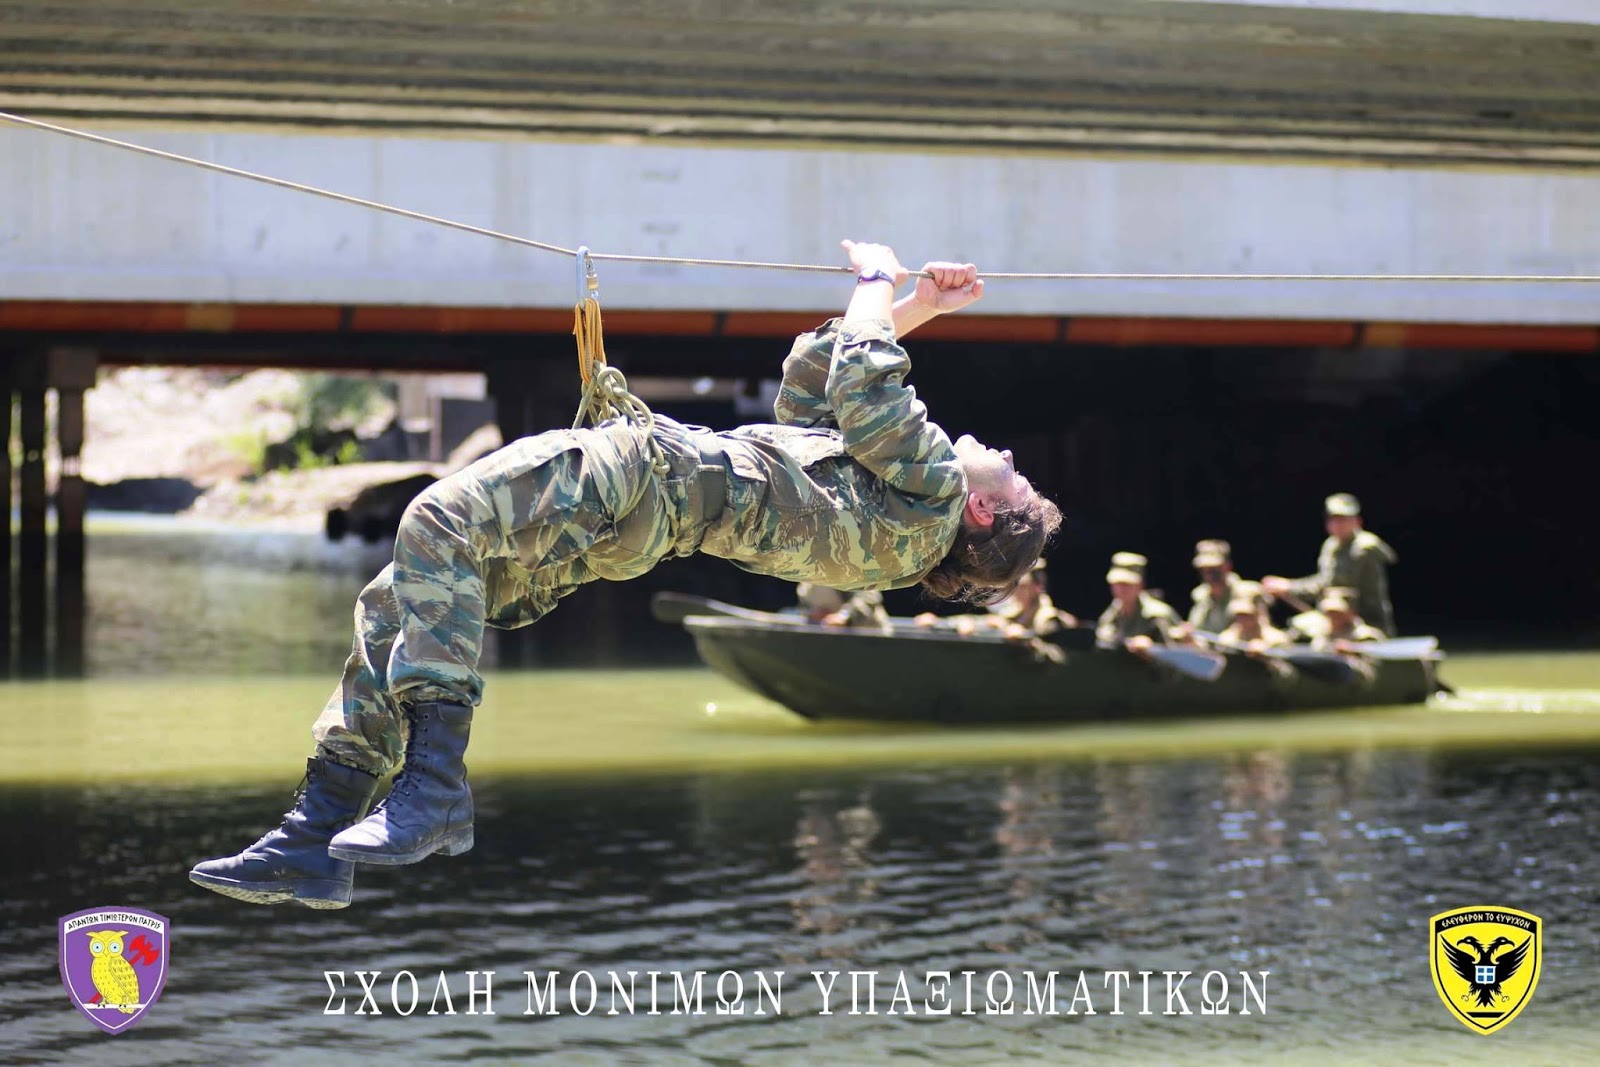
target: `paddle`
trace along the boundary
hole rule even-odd
[[[1156,645],[1146,650],[1152,660],[1189,677],[1212,683],[1222,674],[1226,664],[1225,657],[1218,653],[1202,649]]]
[[[1266,650],[1266,654],[1288,659],[1305,655],[1331,657],[1345,655],[1357,655],[1376,660],[1414,660],[1429,656],[1437,651],[1438,643],[1436,637],[1425,636],[1356,642],[1350,643],[1348,653],[1329,650],[1296,649],[1292,647],[1271,648]]]
[[[670,624],[679,624],[686,618],[692,616],[722,616],[762,622],[784,622],[803,621],[803,619],[744,608],[714,599],[667,591],[653,594],[651,601],[651,614],[657,621]]]
[[[1378,660],[1413,660],[1430,656],[1438,651],[1438,639],[1433,636],[1413,636],[1351,643],[1351,653]],[[1333,657],[1344,654],[1339,652],[1280,646],[1263,650],[1267,654],[1280,658],[1291,659],[1297,656]],[[1195,636],[1215,643],[1218,638],[1217,634],[1195,630]]]
[[[1352,646],[1356,653],[1376,659],[1393,660],[1419,659],[1430,656],[1438,651],[1438,639],[1433,636],[1416,636],[1391,638],[1379,641],[1359,642]]]

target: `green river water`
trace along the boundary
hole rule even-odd
[[[236,851],[277,821],[309,750],[309,725],[339,674],[353,597],[382,554],[293,535],[208,531],[162,522],[98,527],[91,539],[89,678],[0,684],[0,814],[7,829],[0,883],[0,1063],[211,1064],[499,1061],[570,1064],[1191,1063],[1591,1063],[1600,1053],[1590,1006],[1592,961],[1600,957],[1600,653],[1453,655],[1441,672],[1459,693],[1432,706],[1151,724],[1048,728],[921,729],[809,724],[699,668],[491,672],[469,755],[478,805],[477,847],[461,857],[359,872],[354,906],[336,913],[243,905],[191,887],[184,872],[197,859]],[[1541,980],[1532,1002],[1504,1032],[1480,1038],[1449,1017],[1429,979],[1427,918],[1470,904],[1504,904],[1543,916],[1548,932]],[[102,903],[146,907],[169,917],[174,930],[166,992],[147,1017],[125,1035],[103,1036],[71,1008],[56,972],[56,917]],[[590,1014],[528,1015],[525,970],[606,971],[786,972],[782,1014],[729,1016],[705,1015]],[[1060,974],[1062,1012],[1080,969],[1089,976],[1097,1014],[1025,1015],[979,1014],[885,1015],[898,973],[917,980],[931,970]],[[1104,971],[1269,971],[1267,1014],[1112,1016]],[[424,1005],[441,970],[464,1009],[469,970],[496,972],[491,1015],[329,1015],[324,970],[401,970],[423,977]],[[879,1014],[824,1014],[811,970],[874,971]]]

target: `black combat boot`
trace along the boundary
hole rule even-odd
[[[257,904],[274,904],[292,900],[315,910],[348,907],[352,897],[353,864],[330,857],[327,848],[330,838],[365,815],[380,782],[374,775],[321,758],[311,758],[294,807],[284,815],[283,823],[236,856],[203,861],[190,872],[191,882],[224,895]]]
[[[456,702],[422,702],[409,709],[410,731],[403,768],[390,791],[365,820],[337,834],[329,844],[329,854],[338,859],[370,864],[397,865],[415,863],[435,852],[457,856],[473,846],[473,804],[463,759],[468,742],[473,707]]]

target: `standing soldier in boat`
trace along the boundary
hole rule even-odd
[[[797,587],[797,595],[802,612],[810,623],[836,627],[858,627],[875,629],[885,632],[892,630],[892,624],[884,605],[882,593],[876,590],[864,590],[851,593],[810,582],[801,582]]]
[[[1213,634],[1222,633],[1232,622],[1230,603],[1239,597],[1260,598],[1263,592],[1260,583],[1244,580],[1234,570],[1231,557],[1231,545],[1226,540],[1206,539],[1196,543],[1193,564],[1201,582],[1191,593],[1192,606],[1186,621],[1174,630],[1174,637],[1185,640],[1196,631]]]
[[[1328,535],[1320,551],[1317,574],[1293,580],[1279,576],[1266,576],[1261,583],[1267,593],[1274,596],[1313,599],[1336,587],[1354,590],[1353,603],[1357,614],[1373,626],[1390,635],[1396,633],[1388,587],[1387,568],[1398,560],[1394,549],[1376,535],[1364,529],[1359,501],[1350,493],[1336,493],[1325,499],[1325,525]]]
[[[1149,561],[1139,553],[1119,552],[1112,557],[1112,566],[1105,576],[1113,599],[1096,623],[1096,644],[1103,648],[1124,648],[1137,654],[1145,654],[1153,645],[1170,643],[1173,628],[1180,622],[1176,612],[1167,604],[1145,590],[1145,571]]]

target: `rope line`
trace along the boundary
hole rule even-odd
[[[396,215],[541,250],[572,256],[575,250],[558,245],[476,226],[276,177],[170,152],[0,111],[0,119],[22,125],[203,169]]]
[[[980,276],[987,280],[1092,282],[1111,281],[1144,282],[1328,282],[1485,283],[1535,283],[1600,284],[1600,275],[1430,274],[1312,273],[1059,272],[984,272]],[[0,119],[11,123],[270,185],[539,250],[572,257],[579,255],[576,249],[428,214],[330,190],[0,111]],[[640,264],[648,263],[695,267],[734,268],[819,273],[854,273],[851,266],[590,252],[591,260]],[[927,271],[909,271],[910,277],[929,278]]]

